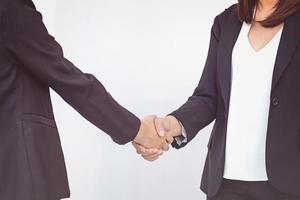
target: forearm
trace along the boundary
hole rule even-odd
[[[117,103],[104,87],[93,75],[82,72],[64,57],[62,48],[55,39],[48,32],[42,20],[41,14],[36,10],[28,5],[23,1],[12,0],[10,4],[6,8],[2,17],[1,30],[3,40],[6,53],[17,65],[17,67],[27,72],[42,84],[55,90],[61,97],[84,117],[92,123],[112,137],[112,139],[118,143],[123,144],[133,140],[138,132],[140,125],[140,120],[133,114]]]
[[[181,128],[178,139],[177,139],[172,143],[172,147],[179,148],[183,147],[193,139],[201,129],[205,127],[211,123],[215,118],[215,110],[216,106],[214,105],[209,106],[207,103],[202,103],[200,99],[203,97],[198,97],[198,101],[195,101],[195,96],[194,98],[190,98],[186,103],[177,110],[171,113],[170,116],[172,116],[180,122]],[[186,137],[182,137],[182,135],[186,135]]]

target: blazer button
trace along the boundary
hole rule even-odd
[[[272,104],[273,106],[277,106],[279,102],[278,98],[276,97],[275,96],[272,100]]]

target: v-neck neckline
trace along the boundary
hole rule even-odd
[[[264,46],[257,50],[256,51],[252,44],[249,38],[249,33],[252,25],[250,24],[245,23],[247,22],[243,22],[243,26],[247,27],[245,29],[245,34],[247,42],[247,44],[251,50],[254,54],[259,54],[269,47],[278,37],[280,37],[284,27],[284,23],[282,26],[275,34]],[[280,38],[279,39],[280,41]]]

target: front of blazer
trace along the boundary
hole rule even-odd
[[[210,44],[206,63],[200,81],[193,94],[185,104],[171,114],[181,121],[187,132],[188,142],[192,140],[200,130],[215,120],[208,144],[208,150],[202,175],[201,185],[200,189],[209,196],[216,194],[221,184],[224,168],[225,154],[226,134],[231,83],[231,61],[232,51],[242,26],[242,22],[238,19],[237,6],[236,4],[227,9],[216,17],[212,26]],[[300,10],[286,19],[281,38],[274,68],[273,74],[268,123],[266,147],[266,165],[268,178],[271,184],[276,188],[285,193],[300,196],[300,97],[300,49],[299,45],[300,37]],[[186,143],[180,146],[175,143],[171,144],[176,148],[180,148],[186,145]],[[248,98],[255,98],[250,92]]]
[[[93,75],[83,73],[64,57],[61,48],[53,37],[49,35],[43,23],[41,14],[37,11],[31,0],[0,0],[0,7],[0,200],[51,200],[67,198],[70,194],[62,149],[50,99],[49,86],[58,93],[61,97],[84,117],[100,129],[109,134],[114,141],[122,145],[133,140],[137,133],[140,125],[140,120],[134,115],[118,104],[110,95],[103,86]]]

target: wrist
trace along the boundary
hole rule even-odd
[[[145,125],[143,121],[141,119],[140,121],[140,126],[138,131],[133,141],[138,142],[136,143],[140,142],[141,138],[142,138],[142,134],[145,130]]]
[[[182,126],[178,119],[175,117],[171,115],[168,115],[166,118],[169,120],[170,124],[171,128],[172,126],[172,132],[171,130],[172,137],[177,137],[182,135]]]

